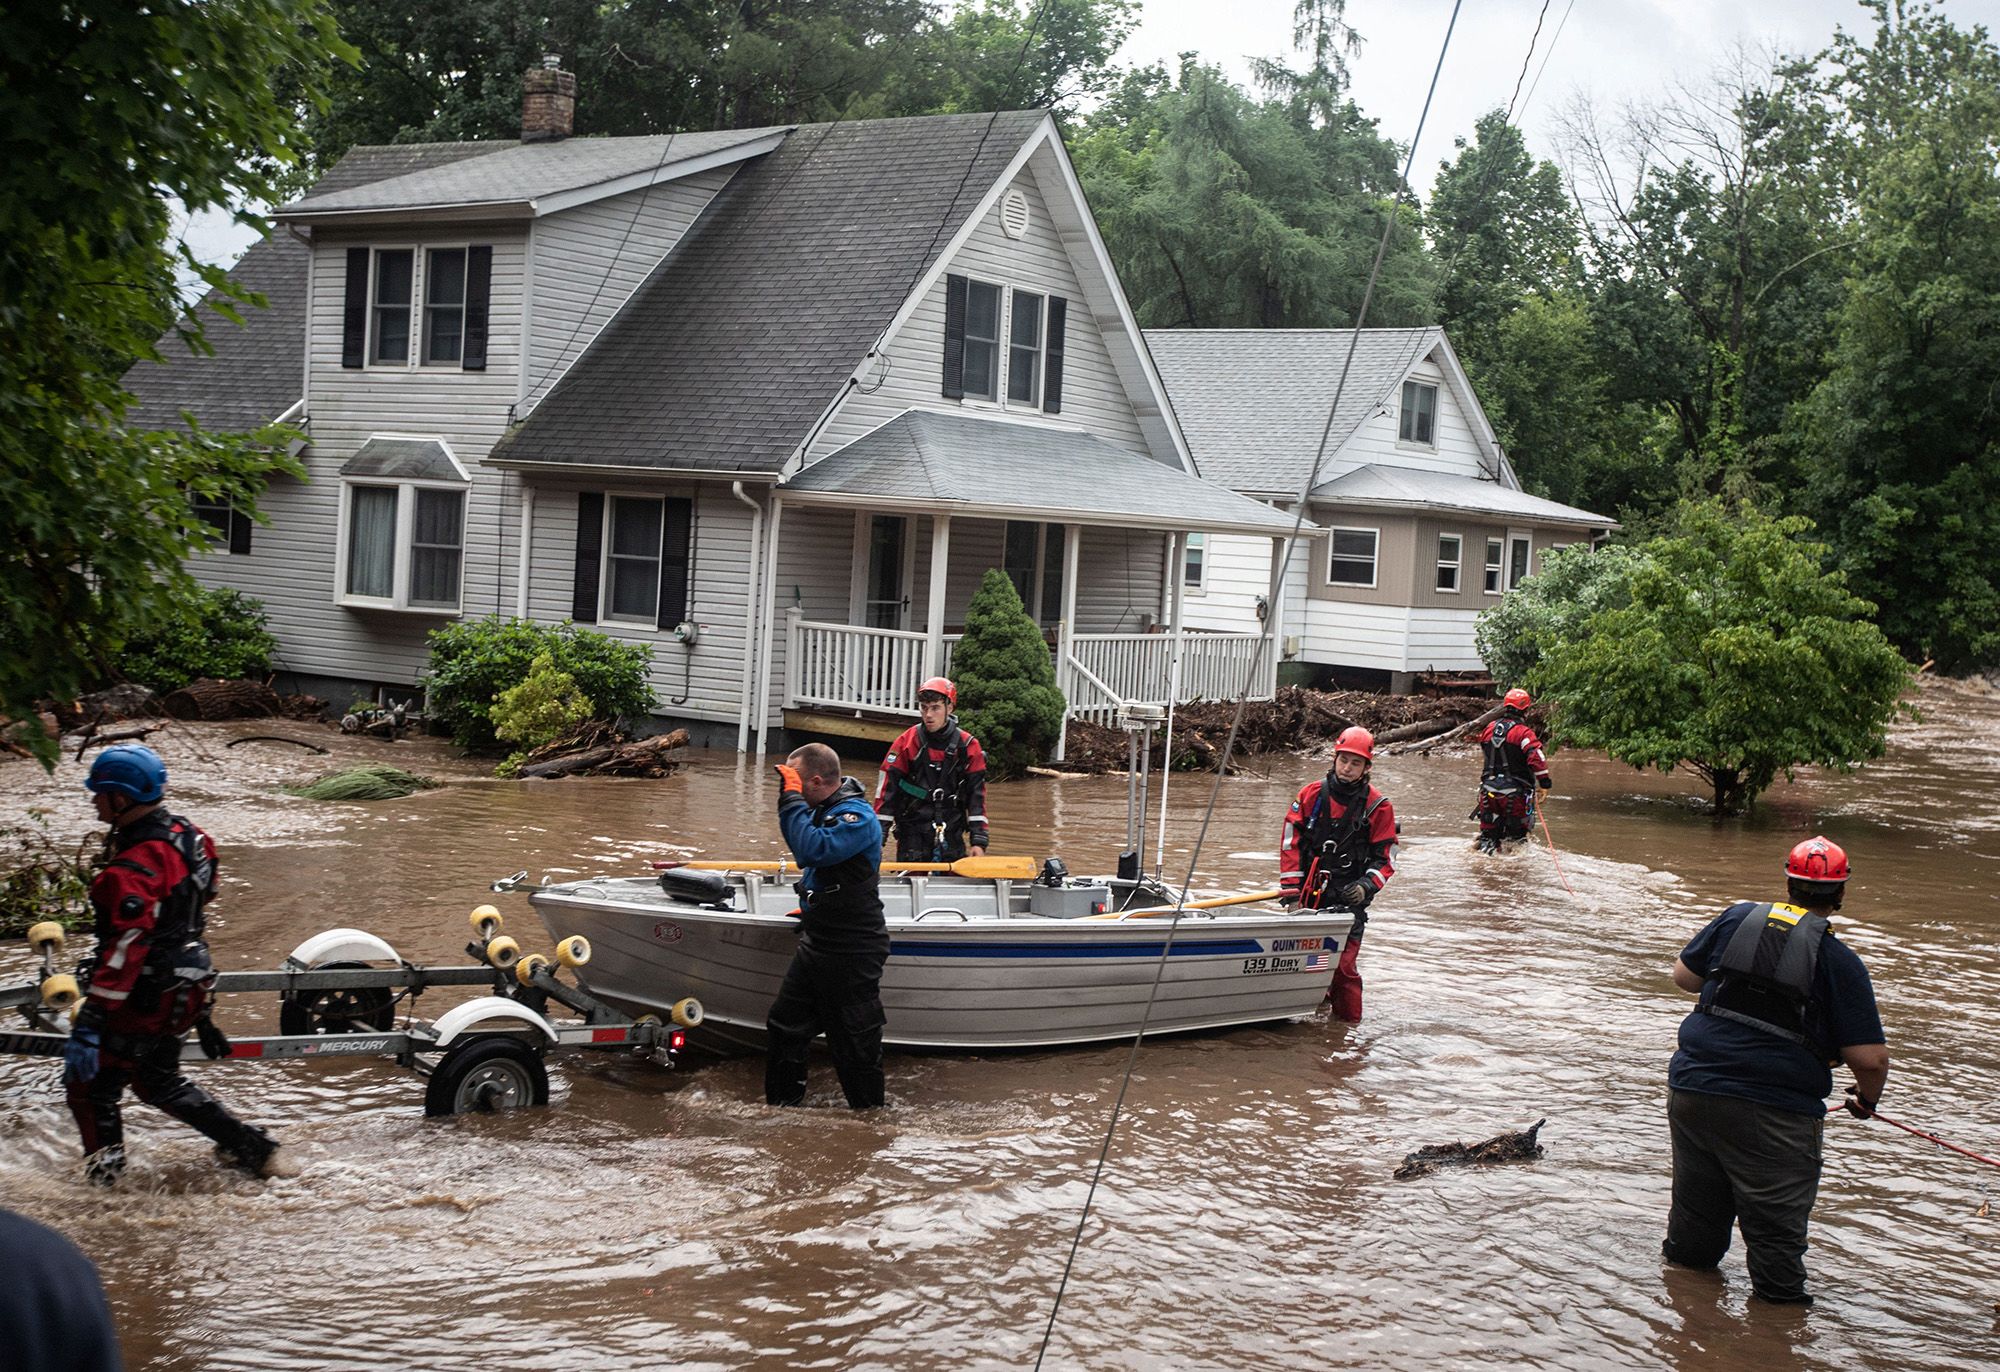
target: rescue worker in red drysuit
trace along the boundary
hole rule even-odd
[[[1325,778],[1303,786],[1286,816],[1280,853],[1280,902],[1314,908],[1345,907],[1354,913],[1352,930],[1337,963],[1326,998],[1334,1016],[1355,1023],[1362,1019],[1363,985],[1357,963],[1369,904],[1391,878],[1398,830],[1392,805],[1370,782],[1374,739],[1367,729],[1351,726],[1336,738],[1333,766]]]
[[[1504,695],[1502,713],[1477,736],[1484,753],[1479,798],[1472,817],[1478,820],[1480,835],[1477,845],[1480,852],[1496,852],[1502,842],[1526,837],[1533,822],[1535,791],[1548,789],[1553,785],[1538,736],[1521,716],[1533,703],[1528,691],[1514,687]]]
[[[986,760],[979,741],[957,725],[955,684],[943,677],[926,679],[917,693],[921,720],[894,739],[882,766],[874,805],[886,828],[893,824],[899,862],[946,862],[987,853],[989,832],[985,809]]]
[[[215,972],[203,937],[206,907],[216,890],[216,851],[208,835],[165,808],[166,768],[156,753],[143,745],[116,745],[98,754],[86,782],[99,818],[111,826],[106,839],[107,861],[89,889],[95,913],[96,953],[86,962],[87,987],[64,1054],[67,1101],[80,1131],[89,1179],[102,1185],[116,1181],[125,1164],[120,1096],[129,1084],[138,1098],[194,1128],[216,1142],[218,1156],[257,1176],[290,1175],[295,1169],[269,1134],[241,1121],[179,1072],[182,1040],[190,1029],[199,1029],[204,1050],[213,1058],[227,1054],[227,1040],[207,1021]]]

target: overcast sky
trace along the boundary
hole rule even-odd
[[[1679,81],[1699,83],[1736,46],[1811,54],[1823,48],[1838,25],[1857,33],[1869,29],[1873,18],[1850,0],[1549,0],[1516,117],[1537,157],[1554,157],[1553,116],[1582,92],[1607,111],[1657,99]],[[1527,57],[1543,0],[1464,0],[1412,177],[1423,191],[1480,114],[1507,103]],[[1363,36],[1363,49],[1349,62],[1355,100],[1384,136],[1403,146],[1413,137],[1452,7],[1451,0],[1348,0],[1347,21]],[[1247,85],[1253,56],[1285,57],[1290,47],[1293,0],[1144,0],[1139,26],[1119,56],[1121,64],[1168,63],[1191,49]],[[211,260],[231,263],[251,238],[221,216],[206,216],[189,236],[197,251]],[[1961,26],[2000,30],[2000,0],[1943,0],[1942,10]]]

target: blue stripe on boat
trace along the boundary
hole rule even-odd
[[[1166,946],[1164,942],[1108,944],[1100,941],[1070,943],[954,944],[926,941],[892,940],[891,956],[983,958],[1030,958],[1159,957]],[[1255,939],[1226,940],[1176,940],[1170,949],[1170,956],[1257,955],[1265,950]]]

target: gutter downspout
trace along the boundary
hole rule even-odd
[[[752,694],[756,681],[755,665],[758,657],[757,629],[759,618],[763,520],[763,504],[747,495],[740,479],[731,484],[731,494],[751,508],[752,514],[745,606],[745,642],[737,748],[740,753],[747,752],[752,711]]]
[[[764,596],[766,603],[760,638],[759,686],[756,704],[757,716],[757,757],[761,760],[767,751],[769,730],[768,717],[771,683],[773,650],[772,637],[776,618],[775,595],[778,547],[782,515],[782,502],[775,487],[772,492],[770,526],[765,548]]]

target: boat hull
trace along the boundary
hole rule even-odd
[[[1005,883],[968,883],[955,889],[933,881],[902,903],[889,899],[891,951],[882,979],[886,1045],[906,1049],[1005,1049],[1116,1041],[1134,1037],[1144,1018],[1147,1034],[1183,1032],[1281,1020],[1311,1014],[1319,1004],[1352,924],[1349,913],[1237,908],[1163,916],[1084,919],[997,912],[1011,905]],[[586,935],[594,954],[580,974],[591,992],[636,1013],[664,1013],[682,996],[698,997],[704,1012],[702,1040],[761,1047],[766,1015],[797,945],[797,919],[739,898],[733,911],[674,902],[650,881],[634,878],[568,884],[536,891],[531,901],[552,936]],[[1158,978],[1150,1016],[1145,1006]]]

